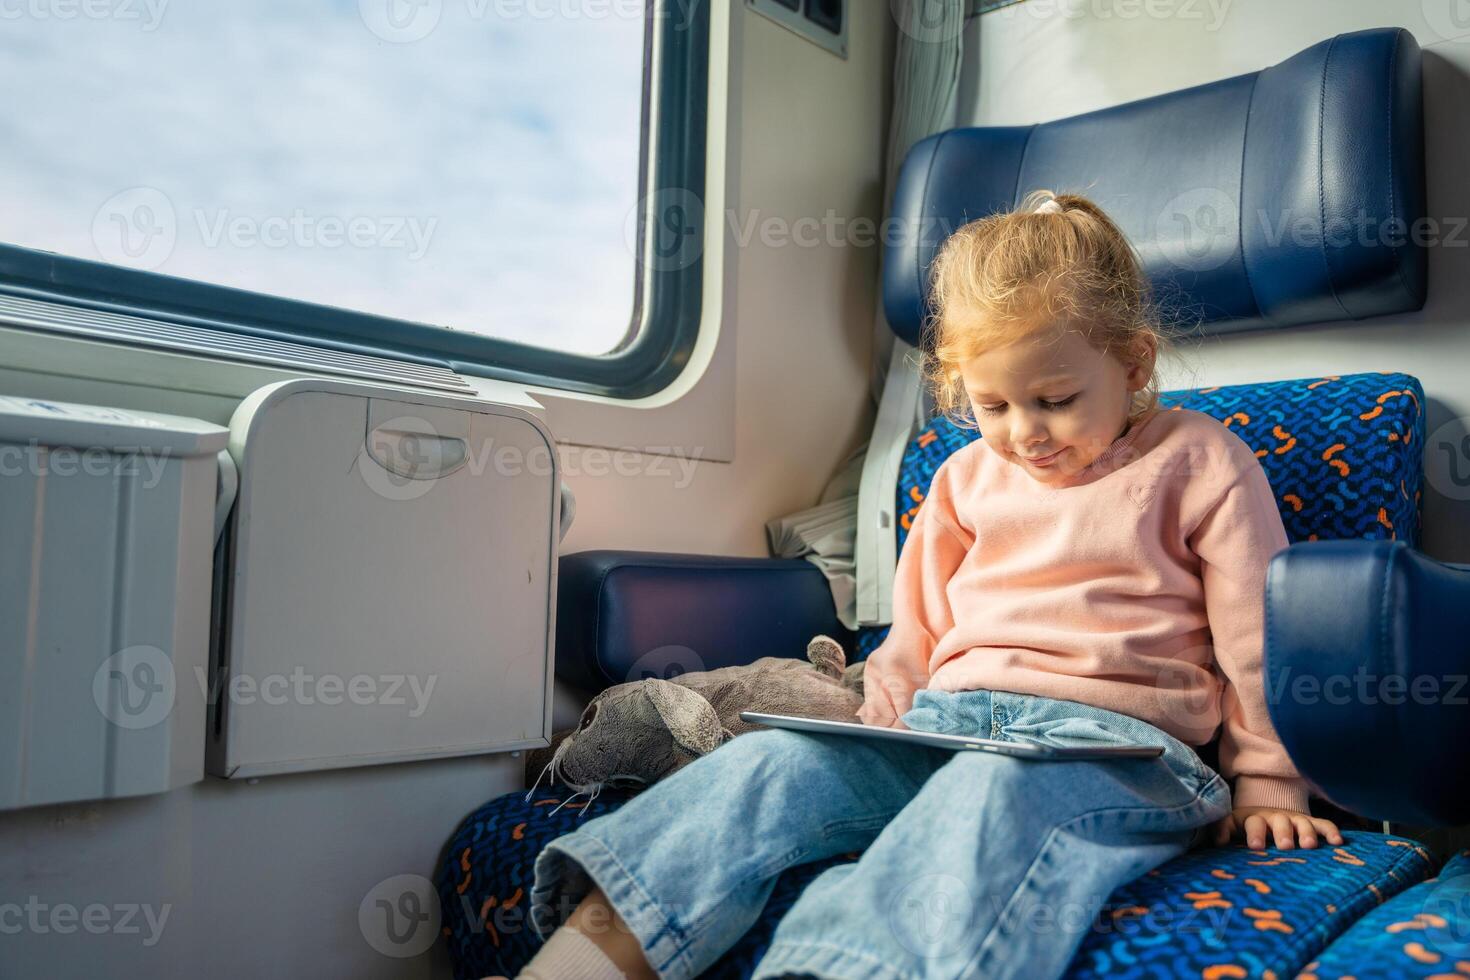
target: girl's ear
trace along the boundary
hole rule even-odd
[[[1146,386],[1153,373],[1157,352],[1156,345],[1153,337],[1145,334],[1136,339],[1125,361],[1128,385],[1132,391],[1140,390]]]

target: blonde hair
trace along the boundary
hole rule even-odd
[[[1172,347],[1172,339],[1157,313],[1136,252],[1116,224],[1093,201],[1081,196],[1041,190],[1029,193],[1016,210],[973,221],[961,227],[944,243],[932,266],[930,295],[932,315],[926,329],[924,372],[933,391],[937,410],[961,426],[975,427],[975,418],[960,376],[960,365],[984,352],[1044,334],[1058,325],[1078,331],[1094,348],[1125,363],[1139,360],[1147,340],[1157,355]],[[1154,369],[1146,386],[1134,394],[1128,417],[1129,425],[1158,407],[1158,374]]]

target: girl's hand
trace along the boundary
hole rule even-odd
[[[1316,848],[1320,837],[1335,845],[1341,845],[1343,841],[1336,824],[1329,820],[1294,811],[1264,807],[1243,807],[1234,809],[1231,814],[1216,822],[1212,828],[1213,843],[1218,846],[1243,833],[1249,847],[1258,850],[1265,849],[1269,835],[1279,849],[1292,849],[1299,840],[1301,846],[1308,849]]]

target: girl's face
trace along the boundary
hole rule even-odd
[[[981,433],[988,446],[1044,484],[1062,483],[1089,465],[1125,432],[1132,394],[1146,386],[1151,375],[1153,354],[1150,349],[1144,361],[1128,365],[1093,348],[1077,330],[1045,331],[1006,347],[986,352],[961,365],[961,375]]]

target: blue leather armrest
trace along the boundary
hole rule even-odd
[[[706,670],[748,663],[762,656],[803,656],[810,637],[824,633],[846,643],[850,635],[839,623],[823,572],[804,560],[724,557],[621,551],[588,551],[564,556],[560,561],[557,618],[556,673],[563,680],[589,690],[651,676],[670,677],[691,670]]]
[[[1470,566],[1448,565],[1428,558],[1396,540],[1299,542],[1276,555],[1269,566],[1266,593],[1265,653],[1268,706],[1278,733],[1300,771],[1334,802],[1364,816],[1427,825],[1453,825],[1470,819],[1470,574]]]

